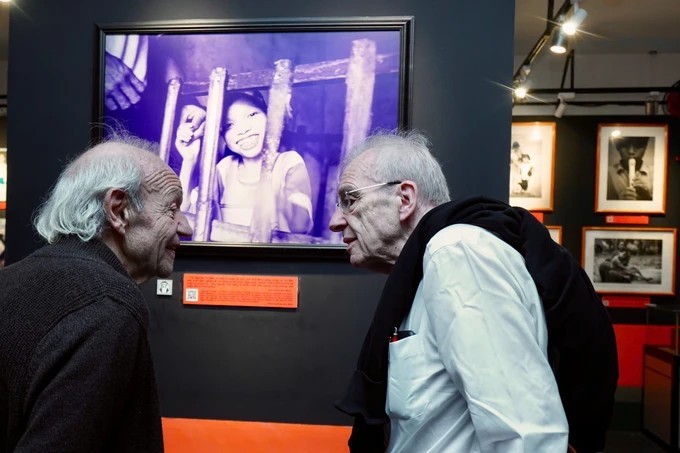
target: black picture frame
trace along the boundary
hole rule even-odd
[[[337,188],[337,166],[345,152],[375,129],[410,128],[414,18],[410,16],[370,17],[153,22],[97,25],[98,42],[96,76],[95,134],[100,138],[120,130],[159,144],[159,155],[180,175],[184,159],[178,150],[186,143],[176,137],[179,127],[199,115],[185,114],[194,104],[206,112],[202,126],[191,130],[191,141],[202,128],[199,158],[192,172],[185,171],[186,190],[195,203],[186,211],[195,230],[193,238],[183,242],[182,253],[220,255],[227,250],[270,256],[345,256],[341,235],[328,232],[328,221],[335,208]],[[259,186],[248,215],[236,216],[225,194],[238,192],[234,187],[242,176],[236,176],[247,160],[227,146],[227,130],[237,127],[222,111],[232,97],[251,95],[261,94],[265,124],[255,136],[263,136],[261,154],[269,157],[271,198]],[[292,226],[282,227],[282,205],[289,202],[312,218],[313,226],[307,232],[293,231]],[[215,213],[238,220],[248,229],[248,239],[231,240],[231,227],[225,229]],[[253,220],[270,206],[271,219],[259,223]],[[252,199],[253,190],[246,187],[237,201]],[[294,158],[284,166],[283,155]],[[231,140],[234,149],[245,143]],[[264,171],[260,170],[260,183],[264,184]],[[283,167],[277,180],[276,165]],[[305,170],[309,183],[309,192],[304,177]]]

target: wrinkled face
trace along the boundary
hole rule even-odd
[[[125,242],[123,250],[131,276],[138,282],[145,281],[154,277],[167,277],[172,273],[176,250],[180,243],[180,236],[191,236],[192,230],[186,218],[179,208],[182,200],[182,191],[179,179],[173,171],[166,167],[157,170],[149,175],[145,180],[142,191],[143,195],[143,207],[141,212],[131,215],[125,236]]]
[[[399,215],[400,198],[398,192],[398,186],[381,186],[357,192],[349,195],[349,208],[346,213],[339,207],[335,210],[328,227],[333,231],[342,233],[352,265],[382,271],[393,264],[400,252],[400,241],[403,237]],[[370,150],[359,156],[348,165],[340,179],[337,196],[344,197],[345,192],[383,182],[370,178],[374,157]]]
[[[251,158],[258,157],[262,151],[266,128],[267,120],[266,114],[259,108],[253,105],[244,99],[237,99],[229,108],[226,114],[224,130],[224,138],[229,149],[245,158]]]

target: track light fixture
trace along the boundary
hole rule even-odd
[[[560,16],[559,22],[560,26],[553,29],[551,40],[551,44],[550,49],[553,53],[560,54],[566,53],[567,35],[563,30],[564,18],[563,16]]]
[[[575,34],[578,30],[578,28],[587,16],[587,11],[584,9],[579,7],[579,1],[574,1],[570,16],[568,18],[562,25],[561,29],[566,35],[571,36]]]
[[[553,115],[557,118],[562,118],[566,110],[568,105],[566,101],[568,100],[572,100],[576,97],[574,92],[566,92],[564,93],[558,93],[557,97],[558,99],[558,104]]]
[[[658,115],[658,110],[660,93],[658,92],[650,92],[648,97],[645,100],[645,115]]]
[[[527,96],[530,85],[530,81],[528,79],[531,69],[529,65],[524,65],[519,69],[517,76],[513,82],[513,96],[515,100],[523,100]]]

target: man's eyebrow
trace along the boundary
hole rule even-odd
[[[356,189],[356,185],[350,183],[346,183],[341,185],[338,188],[338,192],[347,192]]]

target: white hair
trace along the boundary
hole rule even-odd
[[[107,226],[104,204],[105,194],[114,187],[125,192],[128,198],[130,213],[136,213],[142,210],[142,188],[144,173],[138,160],[133,158],[127,153],[94,153],[85,159],[74,159],[62,172],[45,202],[38,208],[34,220],[34,229],[49,243],[53,243],[63,236],[74,235],[86,242],[101,235]],[[154,145],[138,138],[116,134],[104,143],[131,147],[154,152]]]
[[[352,149],[345,158],[341,167],[341,173],[356,157],[369,150],[377,151],[373,169],[377,182],[383,182],[409,180],[415,182],[419,190],[419,195],[426,202],[434,206],[450,201],[449,189],[440,165],[430,150],[431,143],[426,136],[418,131],[378,130]]]

